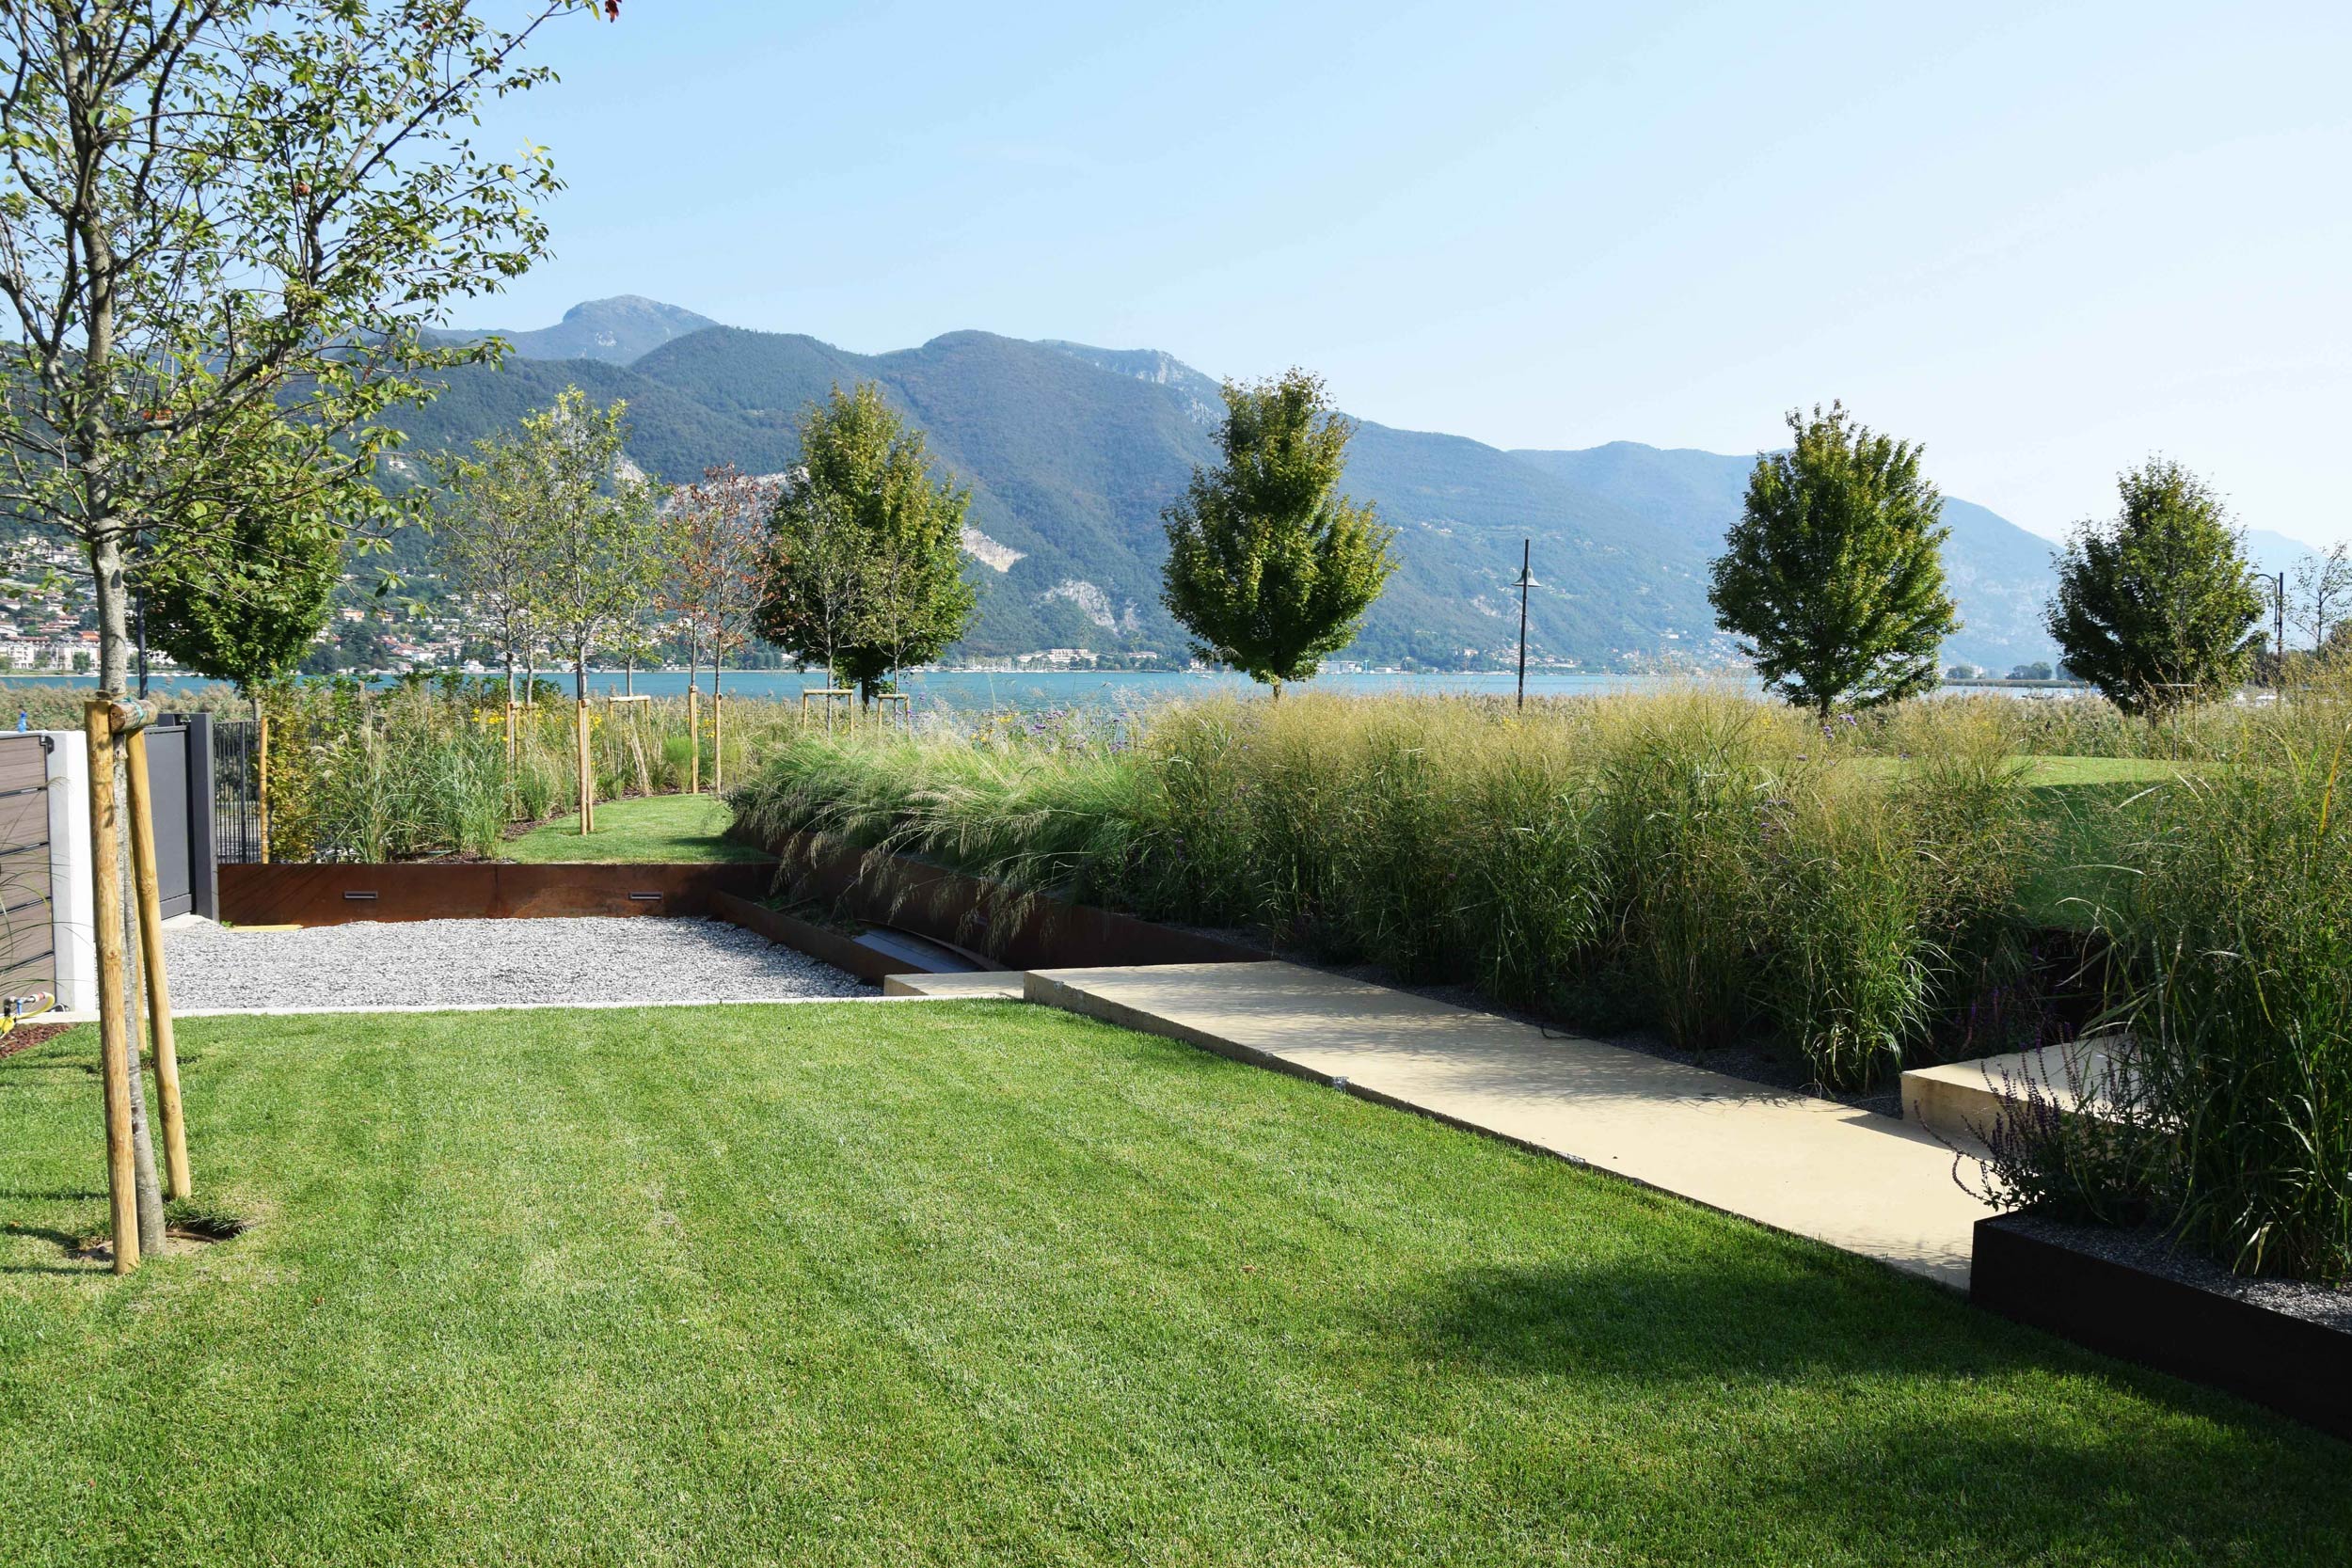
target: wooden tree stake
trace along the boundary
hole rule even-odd
[[[183,1201],[192,1196],[190,1165],[183,1122],[174,1029],[166,966],[151,787],[145,732],[135,729],[126,739],[131,839],[148,1012],[151,1022],[159,1111],[166,1146],[167,1190],[170,1196]]]
[[[578,704],[576,718],[576,740],[580,832],[583,836],[593,832],[593,778],[589,751],[589,717],[587,701],[583,697]]]
[[[257,794],[259,823],[259,860],[262,864],[271,863],[271,831],[269,795],[269,722],[265,710],[258,721]]]
[[[125,955],[121,919],[122,895],[114,775],[114,740],[110,704],[94,698],[85,705],[89,779],[95,936],[101,1001],[101,1037],[114,1273],[126,1274],[138,1267],[140,1257],[130,1099],[130,1042],[123,1006]]]
[[[689,793],[700,794],[699,751],[700,737],[698,689],[691,681],[687,694],[688,736],[690,740],[690,771]]]
[[[711,719],[714,751],[713,793],[723,793],[723,695],[714,689],[711,705]]]

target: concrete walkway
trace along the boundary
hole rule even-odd
[[[1280,962],[1031,972],[1025,981],[1026,997],[1314,1079],[1342,1082],[1347,1091],[1599,1167],[1768,1227],[1805,1236],[1963,1291],[1968,1284],[1974,1222],[1994,1212],[1955,1184],[1953,1151],[1914,1125],[1641,1053]]]

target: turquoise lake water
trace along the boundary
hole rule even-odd
[[[1263,691],[1244,675],[1169,673],[1033,673],[948,672],[908,675],[902,684],[918,708],[966,711],[1042,711],[1089,707],[1124,708],[1175,699]],[[1350,693],[1473,694],[1508,697],[1515,691],[1515,675],[1504,673],[1331,673],[1290,689]],[[1675,685],[1673,677],[1531,673],[1526,681],[1529,696],[1581,695]],[[728,672],[723,686],[730,695],[794,700],[804,689],[822,686],[821,677],[792,671]],[[660,696],[681,695],[687,684],[684,672],[638,672],[630,684],[620,673],[591,672],[591,693],[618,692],[628,683],[636,692]],[[195,677],[159,674],[151,679],[151,694],[165,698],[212,683]],[[707,693],[710,680],[706,671],[699,683]],[[1739,681],[1741,689],[1754,689],[1754,682]],[[45,684],[62,684],[52,674]]]

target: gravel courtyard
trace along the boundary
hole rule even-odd
[[[180,1008],[428,1006],[534,1003],[612,1004],[873,996],[876,992],[839,970],[723,922],[641,915],[632,917],[360,923],[288,931],[242,931],[203,925],[168,932],[167,953],[173,1003]]]

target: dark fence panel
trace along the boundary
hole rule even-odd
[[[214,839],[219,863],[256,863],[262,859],[259,757],[259,726],[252,721],[216,721],[212,725],[213,797]]]

